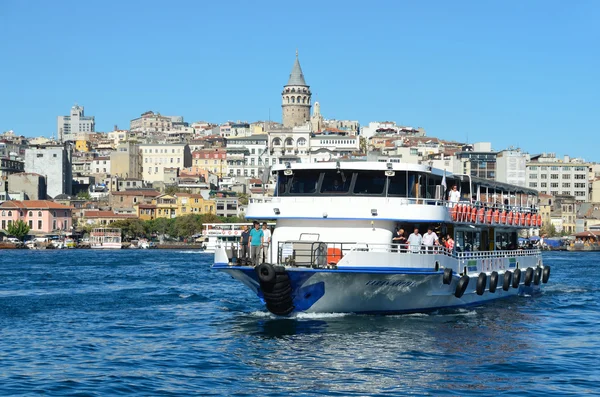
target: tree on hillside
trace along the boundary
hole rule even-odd
[[[29,233],[30,229],[30,228],[26,223],[21,220],[15,221],[17,222],[12,223],[7,226],[6,230],[9,235],[13,236],[22,241],[25,236]]]
[[[78,193],[77,194],[76,198],[82,199],[91,200],[91,196],[89,192],[87,191],[82,191]]]

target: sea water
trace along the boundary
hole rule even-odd
[[[87,250],[6,251],[0,251],[0,395],[32,394],[93,396],[126,395],[274,396],[300,395],[313,396],[479,395],[548,396],[600,394],[600,308],[599,253],[546,253],[543,261],[553,269],[542,295],[519,297],[474,308],[422,314],[390,316],[364,316],[340,314],[299,315],[290,319],[274,318],[246,288],[225,274],[210,269],[212,256],[194,251],[142,250],[99,251]]]

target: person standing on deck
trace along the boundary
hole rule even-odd
[[[449,193],[449,201],[453,203],[458,203],[460,200],[460,193],[458,190],[456,185],[453,185],[453,186],[450,192]]]
[[[262,255],[261,254],[263,264],[266,261],[268,256],[268,252],[271,240],[271,232],[266,222],[263,222],[262,229],[263,234]]]
[[[240,241],[241,247],[241,258],[246,259],[248,258],[249,252],[249,240],[250,234],[249,227],[244,225],[244,229],[241,235]]]
[[[264,234],[262,230],[260,229],[260,225],[258,221],[254,221],[254,228],[251,230],[249,239],[250,243],[250,253],[252,262],[254,266],[259,264],[260,251],[263,243],[263,238]]]
[[[419,232],[418,228],[415,228],[413,233],[410,234],[408,239],[408,243],[410,247],[411,252],[414,253],[419,253],[422,243],[423,239],[420,233]]]
[[[439,245],[438,237],[436,233],[434,232],[433,231],[431,227],[429,227],[427,232],[422,238],[422,242],[424,246],[425,246],[428,253],[432,253],[434,245]]]

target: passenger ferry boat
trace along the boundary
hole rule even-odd
[[[215,253],[217,246],[218,245],[230,251],[230,257],[236,253],[239,248],[240,239],[245,227],[253,228],[253,223],[208,223],[203,225],[204,229],[202,236],[204,237],[203,246],[204,252],[211,253]],[[269,226],[271,227],[275,226],[275,222],[268,222]]]
[[[468,306],[517,295],[538,293],[550,277],[550,267],[543,265],[540,249],[518,249],[518,231],[541,226],[541,217],[537,208],[537,191],[525,188],[462,175],[451,175],[424,165],[374,162],[332,162],[315,164],[297,163],[274,166],[272,172],[277,178],[275,197],[270,203],[250,203],[246,215],[249,219],[277,219],[277,224],[268,253],[268,263],[246,266],[234,260],[222,244],[217,243],[213,268],[227,273],[247,286],[265,303],[268,310],[278,316],[300,312],[404,313]],[[406,238],[416,227],[422,235],[431,227],[439,237],[451,235],[455,243],[453,250],[440,245],[429,247],[392,243],[394,227],[404,228]],[[461,194],[458,203],[446,200],[446,187],[456,185]]]
[[[121,240],[122,236],[120,228],[93,228],[90,234],[90,247],[93,249],[122,249],[122,242]]]

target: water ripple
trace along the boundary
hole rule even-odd
[[[595,253],[545,254],[545,263],[552,266],[551,281],[541,296],[510,299],[477,308],[398,316],[372,316],[341,314],[301,314],[289,319],[278,318],[265,311],[256,298],[227,275],[210,270],[211,256],[193,251],[132,251],[102,252],[78,251],[3,251],[0,272],[0,395],[39,394],[69,396],[143,395],[262,396],[341,396],[454,395],[559,396],[598,393],[600,382],[599,363],[600,286],[593,278],[600,255]]]

